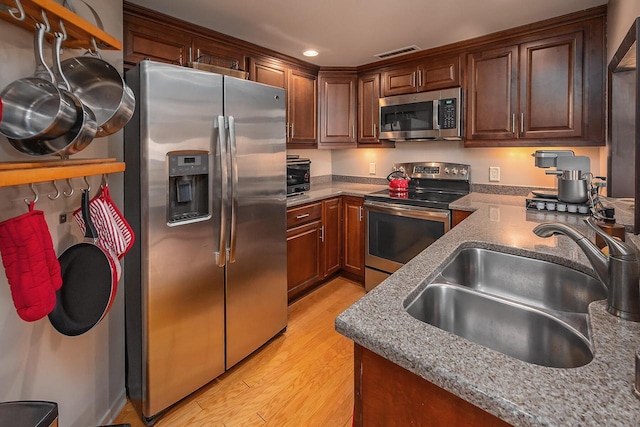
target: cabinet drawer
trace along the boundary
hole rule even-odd
[[[289,228],[312,221],[317,220],[321,218],[322,210],[322,204],[318,202],[288,209],[287,212],[287,228]]]

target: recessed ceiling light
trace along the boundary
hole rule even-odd
[[[305,50],[303,53],[304,56],[310,57],[314,57],[318,55],[318,52],[315,50]]]

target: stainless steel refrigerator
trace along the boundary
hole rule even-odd
[[[226,76],[145,60],[126,74],[127,82],[135,92],[137,101],[136,113],[125,129],[125,214],[136,234],[136,243],[125,259],[124,275],[127,355],[127,393],[147,423],[152,423],[162,411],[220,375],[287,327],[285,93],[283,89]]]

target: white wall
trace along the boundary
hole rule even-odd
[[[471,165],[473,183],[524,186],[555,187],[555,179],[549,175],[545,175],[544,170],[535,167],[532,153],[539,149],[555,150],[564,149],[573,150],[576,156],[586,156],[590,158],[591,172],[597,176],[606,176],[606,151],[604,147],[522,147],[500,148],[463,148],[462,142],[410,142],[396,143],[396,149],[371,148],[323,150],[319,149],[305,149],[287,150],[287,154],[297,154],[301,157],[311,159],[311,177],[327,175],[341,175],[365,177],[385,178],[391,170],[393,163],[417,161],[455,162]],[[500,168],[501,177],[500,182],[489,182],[489,166],[496,166]],[[376,174],[372,176],[369,172],[370,163],[376,163]]]
[[[332,150],[306,149],[298,149],[294,150],[287,150],[287,154],[296,154],[300,156],[300,158],[309,158],[311,161],[311,176],[314,177],[328,175],[332,175]]]
[[[366,177],[387,177],[393,163],[417,161],[455,162],[471,165],[471,178],[473,183],[489,183],[489,166],[500,166],[500,185],[555,187],[555,178],[545,174],[543,169],[536,168],[531,154],[538,149],[572,149],[577,155],[590,157],[591,172],[597,175],[604,174],[600,164],[600,148],[562,147],[463,148],[462,142],[438,141],[440,142],[412,142],[396,143],[395,149],[366,149],[332,150],[332,173],[336,175],[348,175]],[[371,162],[376,163],[376,175],[369,175],[369,166]]]
[[[25,400],[29,399],[53,401],[59,403],[60,427],[85,427],[109,422],[124,402],[124,319],[123,292],[119,293],[110,313],[104,321],[86,334],[76,337],[63,336],[52,327],[47,318],[31,323],[21,320],[15,311],[4,269],[0,267],[0,401]],[[32,33],[0,19],[0,87],[4,87],[12,81],[32,74],[34,68]],[[50,183],[36,184],[40,197],[35,209],[44,210],[57,254],[82,238],[74,221],[58,225],[59,213],[70,213],[79,207],[79,191],[71,198],[62,197],[53,203],[45,195],[54,191]],[[0,221],[25,213],[27,208],[22,199],[32,196],[28,186],[0,188]],[[122,40],[122,0],[87,0],[98,12],[108,33]],[[122,132],[113,136],[97,139],[85,150],[73,157],[114,157],[122,159]],[[0,162],[42,160],[24,155],[12,148],[4,137],[0,136]],[[122,176],[110,175],[109,184],[117,204],[122,205]],[[122,52],[104,51],[103,58],[122,70]],[[80,2],[75,2],[78,13],[92,23],[91,15]],[[92,177],[89,181],[94,189],[99,188],[100,177]],[[77,190],[83,186],[82,179],[74,179],[73,183]],[[65,51],[65,57],[81,54],[84,51]],[[51,52],[47,44],[45,57],[50,58]]]

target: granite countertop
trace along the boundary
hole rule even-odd
[[[320,184],[313,184],[311,190],[301,195],[291,196],[287,197],[287,208],[292,207],[333,197],[344,195],[360,196],[377,191],[388,188],[388,185],[369,184],[335,181],[330,183]]]
[[[625,321],[606,313],[606,301],[593,302],[589,307],[595,355],[590,363],[582,367],[569,369],[549,368],[527,363],[474,343],[415,319],[405,312],[404,306],[416,296],[459,249],[466,247],[481,247],[548,260],[594,275],[589,262],[575,243],[565,236],[539,238],[531,231],[538,223],[562,220],[594,239],[594,234],[582,221],[581,215],[525,210],[525,197],[478,193],[472,193],[451,204],[453,209],[475,211],[470,216],[336,318],[337,331],[365,347],[427,380],[514,425],[523,426],[613,425],[622,426],[638,425],[640,418],[640,401],[633,394],[635,352],[640,349],[640,323]],[[627,233],[627,238],[639,247],[638,237]]]

